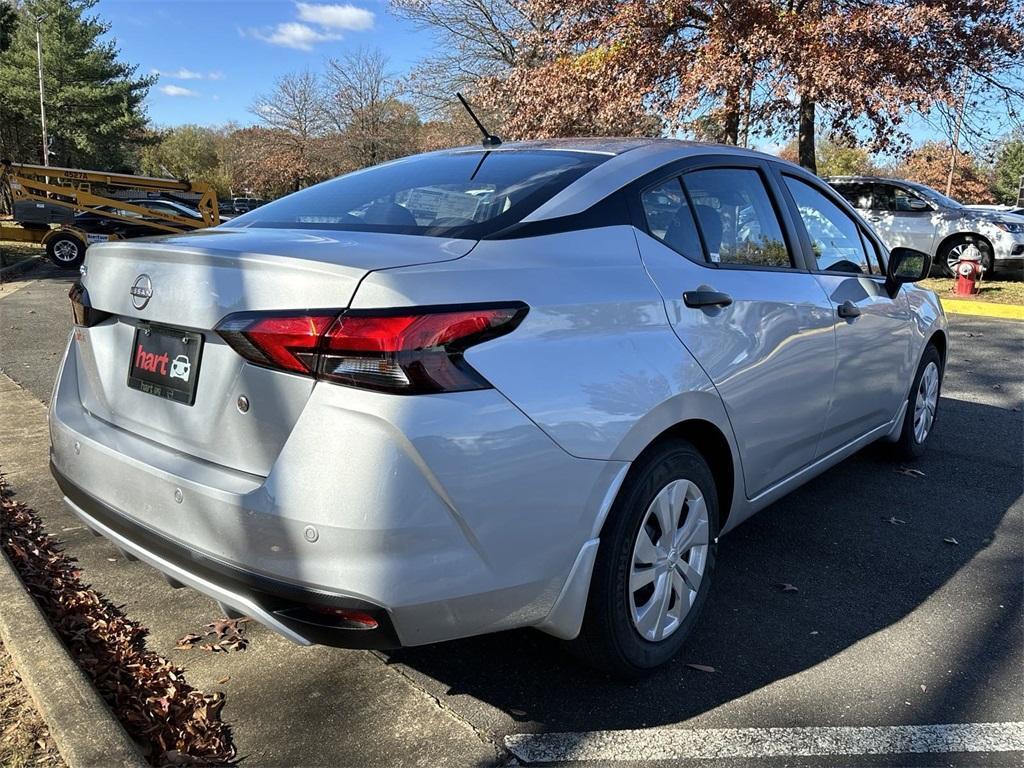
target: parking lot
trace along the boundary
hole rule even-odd
[[[951,315],[950,354],[938,424],[926,455],[910,472],[891,462],[882,447],[869,448],[764,511],[723,539],[712,596],[697,631],[677,661],[642,682],[626,685],[601,678],[576,663],[552,638],[527,630],[390,653],[297,647],[258,626],[248,625],[249,649],[227,654],[173,650],[178,638],[218,618],[216,604],[188,590],[172,590],[157,573],[90,535],[65,508],[48,472],[45,408],[70,324],[67,274],[46,266],[0,289],[0,466],[23,501],[35,509],[83,566],[84,579],[151,629],[150,647],[185,667],[193,686],[227,692],[225,714],[246,765],[497,765],[522,762],[614,764],[807,765],[842,765],[1020,765],[1024,730],[1024,627],[1022,623],[1024,524],[1022,427],[1024,323]],[[806,757],[808,739],[835,740],[833,753]],[[952,726],[942,729],[892,730],[893,726]],[[899,743],[929,747],[907,752]],[[613,738],[594,731],[619,731]]]

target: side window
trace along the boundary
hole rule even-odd
[[[864,183],[852,182],[844,182],[832,185],[836,191],[844,197],[853,207],[863,210],[871,210],[874,206],[872,199],[872,185]]]
[[[642,192],[642,205],[648,226],[652,235],[689,259],[699,263],[705,263],[703,251],[692,212],[677,177]]]
[[[872,270],[859,228],[855,221],[819,191],[802,180],[786,175],[784,180],[796,204],[812,246],[817,270],[852,273],[870,274]]]
[[[896,203],[894,197],[896,190],[892,185],[877,183],[873,184],[872,195],[873,200],[872,209],[883,211],[892,211],[896,210]]]
[[[893,187],[894,194],[893,198],[894,202],[894,211],[901,212],[919,213],[928,211],[927,208],[922,209],[921,203],[925,201],[913,191],[900,187]],[[915,206],[915,200],[918,205]]]
[[[722,168],[697,171],[686,174],[683,178],[710,260],[714,262],[752,266],[791,267],[792,263],[777,216],[759,173],[755,170]]]

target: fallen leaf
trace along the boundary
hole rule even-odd
[[[957,539],[952,537],[948,537],[943,539],[944,542],[951,545],[959,545],[959,543]]]
[[[226,676],[222,678],[221,678],[215,682],[219,685],[222,685],[226,683],[230,680],[230,676]]]
[[[905,467],[901,467],[895,471],[900,474],[911,477],[926,477],[925,473],[919,470]]]
[[[688,663],[686,666],[701,672],[709,673],[713,673],[717,672],[716,668],[711,666],[693,663]]]
[[[922,692],[926,692],[927,691],[927,687],[925,684],[921,684],[920,687],[920,688]]]

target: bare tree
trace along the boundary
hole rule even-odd
[[[326,96],[322,83],[314,73],[306,72],[290,73],[278,78],[271,92],[257,97],[249,110],[268,128],[273,130],[266,135],[273,137],[280,151],[293,159],[295,166],[294,185],[296,189],[309,182],[316,145],[320,143],[329,126],[326,108]]]
[[[414,108],[399,99],[401,88],[397,80],[387,69],[388,59],[380,50],[359,49],[328,61],[325,76],[328,86],[328,108],[326,117],[332,128],[339,132],[344,154],[355,167],[364,167],[405,155],[415,150],[419,120]]]
[[[557,27],[558,20],[554,6],[541,8],[539,4],[529,4],[521,0],[391,0],[391,8],[396,14],[433,33],[437,40],[436,52],[422,61],[415,70],[409,83],[421,112],[431,117],[448,116],[455,91],[472,92],[482,78],[497,76],[512,67],[530,66],[538,61],[543,49],[532,40],[542,39]]]

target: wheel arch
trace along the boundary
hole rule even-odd
[[[701,418],[688,418],[667,428],[650,440],[634,460],[626,477],[642,465],[643,459],[653,451],[667,442],[684,440],[692,444],[707,461],[715,481],[718,500],[720,531],[725,529],[729,515],[733,508],[737,469],[732,447],[724,432],[714,422]],[[603,531],[606,520],[600,526]]]
[[[945,249],[953,247],[954,243],[959,240],[969,240],[974,239],[979,240],[985,244],[989,250],[989,254],[994,254],[994,247],[990,239],[979,233],[965,230],[961,230],[944,237],[939,244],[935,251],[936,259],[945,260]]]
[[[944,369],[946,363],[948,347],[948,339],[945,330],[940,328],[935,330],[928,339],[926,346],[931,345],[935,346],[939,354]]]

